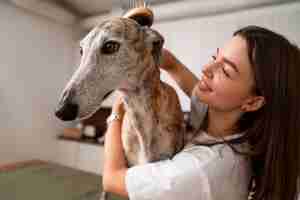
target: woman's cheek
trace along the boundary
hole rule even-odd
[[[215,93],[215,100],[221,104],[222,104],[225,106],[233,106],[233,107],[241,104],[243,99],[243,94],[241,93],[240,88],[232,87],[219,87],[221,88],[216,88]]]

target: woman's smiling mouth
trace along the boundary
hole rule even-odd
[[[211,92],[212,90],[208,85],[203,79],[204,78],[201,78],[198,83],[197,86],[200,91],[205,92]]]

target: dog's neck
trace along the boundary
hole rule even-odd
[[[148,67],[144,70],[140,72],[140,74],[136,76],[135,80],[127,80],[122,83],[120,89],[121,90],[128,101],[134,100],[135,97],[154,98],[156,98],[158,94],[157,93],[160,89],[159,90],[160,84],[160,71],[158,67],[154,66],[149,66],[151,67]]]
[[[161,93],[160,95],[161,88],[160,77],[160,73],[159,68],[155,67],[150,67],[143,71],[138,82],[137,87],[129,91],[123,93],[124,97],[124,101],[126,110],[132,119],[139,120],[134,122],[137,125],[144,122],[142,121],[146,118],[151,121],[156,120],[156,114],[159,110]]]

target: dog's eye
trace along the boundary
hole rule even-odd
[[[109,41],[107,42],[103,45],[103,46],[101,50],[102,53],[106,54],[110,54],[114,53],[118,51],[120,47],[120,44],[117,42],[113,41]]]

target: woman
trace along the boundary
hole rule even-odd
[[[121,143],[121,128],[122,120],[115,120],[109,124],[106,136],[103,182],[104,190],[120,194],[133,200],[138,199],[201,199],[209,200],[214,199],[246,199],[250,189],[254,191],[254,199],[264,200],[297,199],[297,185],[300,155],[299,135],[300,125],[299,121],[300,83],[300,52],[298,47],[292,44],[282,36],[264,28],[253,26],[248,26],[237,31],[229,42],[212,57],[212,61],[203,67],[200,80],[194,75],[168,51],[164,49],[164,61],[161,68],[167,71],[187,95],[191,97],[192,111],[196,113],[198,124],[193,119],[194,127],[199,128],[198,136],[171,160],[163,161],[127,168]],[[122,117],[124,113],[121,102],[117,101],[113,107],[113,112]]]

